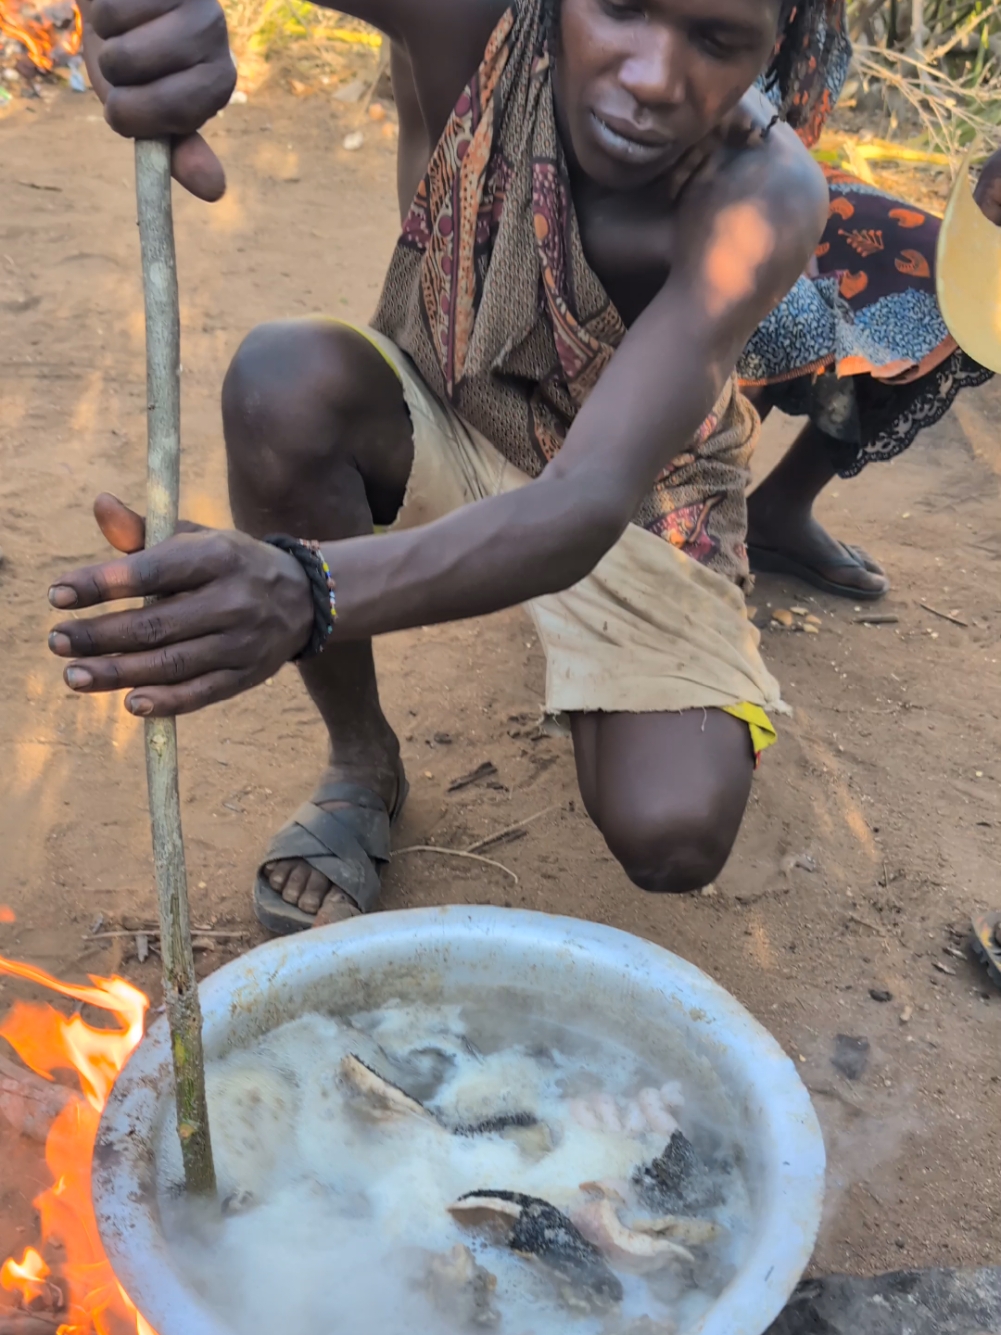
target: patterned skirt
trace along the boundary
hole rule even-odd
[[[845,477],[856,475],[869,461],[892,458],[908,447],[921,430],[942,418],[961,389],[983,383],[992,375],[958,348],[942,320],[935,294],[934,268],[939,219],[842,172],[825,168],[830,194],[830,217],[811,269],[755,332],[737,368],[743,387],[761,389],[763,402],[793,416],[806,416],[827,436],[835,470]]]

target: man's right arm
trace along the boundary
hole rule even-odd
[[[171,137],[174,142],[172,163],[175,179],[201,199],[215,200],[225,191],[225,178],[221,165],[198,131],[229,102],[236,80],[224,12],[218,0],[80,0],[84,24],[84,54],[92,84],[104,104],[106,121],[119,133],[128,138]],[[337,7],[379,28],[407,52],[428,132],[436,141],[459,94],[477,68],[490,33],[507,0],[352,0],[346,5],[339,0]]]

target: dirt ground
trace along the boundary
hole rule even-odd
[[[489,850],[510,872],[426,852],[402,856],[386,874],[385,906],[493,902],[591,918],[654,939],[703,967],[760,1017],[800,1064],[825,1126],[830,1156],[830,1199],[814,1267],[865,1273],[907,1265],[994,1263],[1001,1252],[1001,1162],[997,1154],[1001,1073],[1001,996],[962,952],[971,911],[1001,906],[997,875],[1001,813],[998,660],[1001,656],[1000,389],[972,392],[904,457],[830,489],[820,506],[824,521],[885,559],[895,588],[880,610],[899,619],[875,628],[858,623],[853,605],[763,578],[753,598],[766,624],[770,608],[803,604],[823,619],[818,636],[765,629],[764,648],[794,710],[760,770],[735,854],[712,892],[676,900],[648,896],[628,884],[579,806],[569,743],[537,731],[544,665],[528,619],[518,609],[478,621],[386,637],[377,647],[386,711],[400,733],[414,791],[396,842],[457,847],[540,812],[520,838]],[[130,147],[105,130],[94,98],[63,94],[50,107],[25,105],[0,122],[0,541],[7,558],[0,570],[0,900],[18,919],[0,927],[0,951],[72,978],[119,971],[156,996],[158,960],[139,963],[131,936],[88,941],[93,929],[155,916],[139,727],[115,698],[74,698],[45,647],[48,583],[65,568],[103,556],[89,501],[105,487],[140,504],[144,485],[143,328]],[[339,147],[355,111],[275,93],[230,108],[211,130],[232,182],[226,199],[214,208],[176,199],[184,330],[184,513],[205,523],[228,523],[218,400],[221,377],[241,337],[260,320],[315,311],[363,319],[371,313],[396,229],[393,144],[371,132],[357,154]],[[206,971],[263,938],[250,912],[250,883],[267,837],[307,794],[323,759],[323,736],[293,669],[252,694],[180,722],[183,806],[195,921],[240,934],[199,955]],[[0,1130],[0,1256],[35,1235],[30,1199],[46,1172],[36,1149]],[[830,1063],[837,1033],[869,1039],[869,1067],[850,1083]],[[794,427],[771,422],[759,452],[758,471],[768,468]],[[449,783],[489,759],[497,775],[449,794]],[[0,982],[0,1010],[24,990]],[[958,615],[958,626],[921,606]]]

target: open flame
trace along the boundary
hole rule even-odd
[[[79,8],[75,3],[63,6],[66,12],[65,21],[46,8],[37,9],[31,0],[0,0],[0,35],[20,43],[35,69],[41,73],[48,73],[63,58],[71,57],[79,53],[82,43],[82,18]]]
[[[51,1272],[50,1268],[37,1251],[29,1246],[25,1251],[21,1263],[16,1262],[12,1257],[7,1259],[0,1268],[0,1286],[8,1291],[19,1293],[23,1301],[28,1303],[42,1296],[46,1289],[46,1282]]]
[[[66,1316],[55,1335],[118,1335],[125,1330],[140,1335],[156,1335],[118,1283],[100,1241],[91,1196],[92,1155],[101,1114],[115,1080],[142,1037],[148,998],[124,979],[91,976],[91,986],[75,986],[58,981],[43,970],[0,957],[0,973],[32,981],[70,999],[106,1010],[118,1021],[118,1028],[100,1029],[87,1024],[78,1013],[68,1018],[49,1005],[17,1002],[0,1027],[0,1033],[30,1069],[50,1081],[55,1070],[73,1069],[79,1079],[81,1094],[72,1097],[53,1122],[46,1141],[45,1158],[54,1183],[32,1201],[40,1216],[42,1240],[61,1243],[65,1260],[59,1265],[58,1282],[65,1290]],[[51,1291],[49,1267],[39,1252],[29,1246],[19,1261],[9,1257],[0,1270],[0,1287],[19,1294],[27,1306]]]

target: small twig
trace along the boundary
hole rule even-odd
[[[876,924],[872,923],[856,914],[850,913],[846,915],[848,921],[863,926],[881,936],[885,935],[883,928]]]
[[[896,614],[875,613],[864,615],[854,618],[854,624],[873,625],[895,624],[899,622],[899,618]]]
[[[488,760],[483,762],[473,770],[457,778],[450,783],[447,790],[448,793],[454,793],[483,779],[491,777],[499,773],[496,766],[492,761]]]
[[[1001,10],[1001,2],[993,4],[987,11],[979,11],[975,8],[967,20],[962,24],[942,43],[931,51],[922,53],[929,64],[934,64],[957,45],[964,41],[967,36],[971,35],[976,28],[984,24]]]
[[[920,606],[929,612],[957,626],[964,628],[968,628],[969,623],[951,614],[939,610],[922,601]]]
[[[159,928],[152,927],[133,930],[114,930],[85,935],[82,939],[87,942],[120,938],[130,938],[139,935],[145,935],[151,938],[159,939],[161,934]],[[249,934],[245,931],[223,931],[202,929],[194,925],[191,929],[193,936],[223,939],[244,939]]]
[[[829,1085],[807,1085],[811,1094],[836,1099],[856,1115],[865,1115],[865,1109],[849,1098],[842,1092],[833,1086]]]
[[[467,847],[464,851],[471,854],[475,853],[497,841],[509,834],[524,827],[557,809],[562,803],[555,803],[542,810],[498,830]]]
[[[55,185],[40,183],[28,180],[16,180],[15,184],[27,188],[39,191],[48,192],[54,192],[58,193],[62,192],[62,187]]]
[[[432,853],[474,860],[501,870],[513,880],[515,884],[519,884],[519,878],[513,871],[502,864],[494,860],[469,851],[429,845],[414,845],[393,851],[393,857],[411,853]]]

